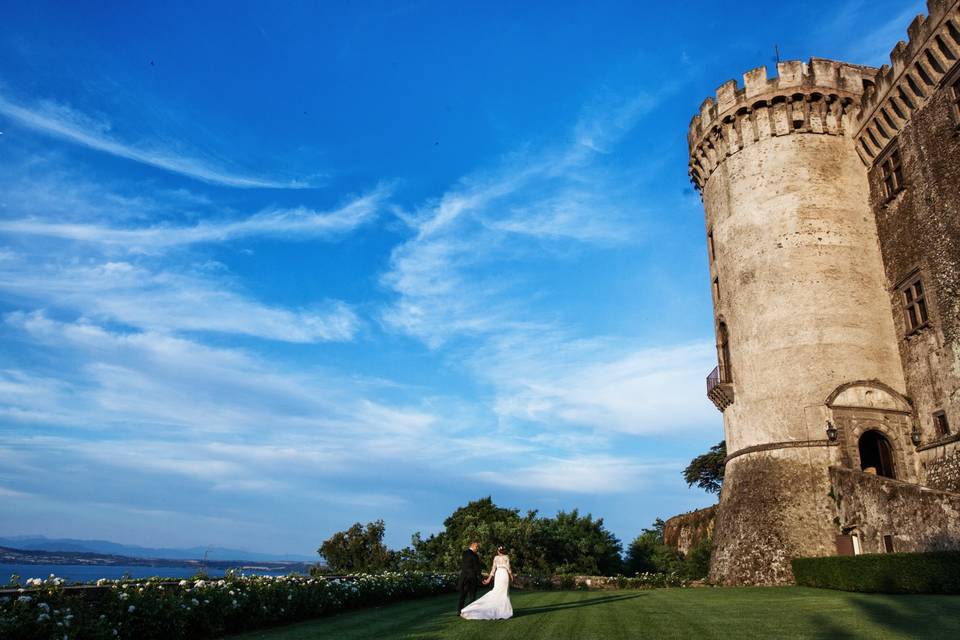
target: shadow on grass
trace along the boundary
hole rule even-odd
[[[831,620],[825,615],[819,614],[811,617],[811,625],[816,629],[817,635],[814,637],[823,638],[827,638],[831,640],[853,640],[858,637],[855,633]]]
[[[854,598],[853,603],[870,621],[886,630],[900,634],[906,637],[956,637],[960,630],[960,624],[952,612],[956,609],[936,606],[936,600],[929,600],[923,596],[903,595],[887,595],[868,599],[861,597]],[[956,604],[960,604],[960,596],[928,596],[928,598],[935,598],[944,600],[953,599]],[[952,609],[948,616],[945,612]]]
[[[575,602],[563,603],[518,609],[514,611],[514,617],[519,617],[556,611],[607,604],[615,602],[629,600],[641,597],[646,594],[638,593],[626,595],[613,595],[596,598],[580,600]]]

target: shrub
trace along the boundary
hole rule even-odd
[[[712,542],[710,539],[706,538],[698,544],[689,549],[684,559],[684,577],[693,580],[698,580],[706,578],[709,572]]]
[[[220,580],[194,579],[171,583],[155,579],[144,581],[97,581],[104,588],[93,594],[64,589],[60,579],[30,581],[29,588],[12,596],[0,597],[0,638],[16,638],[20,640],[43,640],[69,638],[79,640],[125,638],[141,640],[201,639],[323,616],[354,608],[385,604],[402,599],[445,593],[453,590],[456,576],[424,573],[385,573],[374,575],[360,575],[349,578],[243,576],[229,575]]]
[[[960,594],[960,551],[941,551],[943,552],[872,554],[815,558],[796,558],[791,562],[797,585],[863,592],[930,594]]]

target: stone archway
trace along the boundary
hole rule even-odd
[[[908,399],[887,385],[875,380],[850,382],[840,386],[828,397],[826,403],[832,414],[832,419],[838,430],[839,453],[841,466],[859,470],[871,469],[878,474],[910,482],[917,482],[916,453],[909,434],[913,427],[913,411]],[[866,454],[868,464],[862,463]]]

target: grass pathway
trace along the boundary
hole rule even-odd
[[[325,638],[341,640],[397,639],[436,640],[608,640],[651,638],[828,638],[838,640],[861,638],[960,638],[960,596],[897,596],[849,593],[794,587],[774,588],[717,588],[598,592],[512,592],[515,617],[505,621],[463,621],[454,614],[456,596],[441,596],[364,610],[280,628],[234,636],[232,640],[303,640]]]

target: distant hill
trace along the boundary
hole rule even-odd
[[[53,539],[42,536],[13,536],[0,538],[0,546],[24,550],[83,553],[101,554],[142,558],[178,560],[195,560],[202,559],[206,551],[208,560],[234,560],[276,562],[289,561],[316,562],[319,557],[300,554],[270,554],[238,549],[215,547],[165,548],[151,548],[122,544],[101,540]]]

